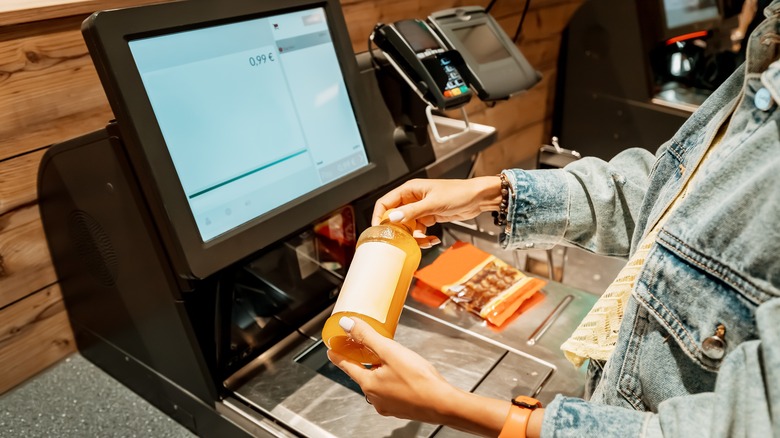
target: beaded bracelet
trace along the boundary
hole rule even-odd
[[[492,214],[495,226],[505,227],[507,224],[507,209],[509,201],[510,185],[508,179],[504,173],[497,174],[501,181],[501,200],[498,211],[493,211]]]

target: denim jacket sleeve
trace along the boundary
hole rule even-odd
[[[530,248],[545,249],[561,243],[577,246],[598,254],[625,258],[629,255],[636,218],[649,183],[649,175],[656,157],[648,151],[637,147],[623,151],[608,162],[592,157],[583,158],[568,165],[564,169],[546,170],[524,170],[516,169],[504,171],[515,193],[508,206],[508,226],[500,239],[505,248]]]
[[[659,404],[657,413],[636,411],[631,409],[592,403],[576,398],[557,396],[546,409],[542,431],[542,437],[579,437],[584,436],[617,437],[715,437],[780,436],[780,324],[780,298],[775,298],[759,306],[756,317],[760,339],[744,342],[726,358],[718,375],[714,391],[671,398]]]

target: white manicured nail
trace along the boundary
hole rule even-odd
[[[419,230],[414,230],[412,234],[414,238],[422,239],[426,238],[426,234]]]
[[[403,220],[405,216],[403,212],[403,211],[398,210],[394,210],[389,213],[388,218],[389,218],[391,222],[399,222]]]
[[[347,317],[341,317],[339,321],[339,324],[341,328],[345,331],[349,333],[353,328],[355,324],[355,323],[351,318]]]

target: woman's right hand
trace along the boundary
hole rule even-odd
[[[436,223],[471,219],[483,212],[497,210],[501,200],[501,182],[499,176],[486,176],[467,179],[416,179],[408,181],[378,199],[373,212],[372,225],[379,224],[384,213],[392,210],[391,221],[396,222],[416,220],[418,224],[428,227]]]

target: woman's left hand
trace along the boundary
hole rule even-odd
[[[372,349],[381,360],[381,365],[368,369],[331,350],[327,351],[329,359],[352,378],[362,389],[366,397],[379,414],[437,424],[444,423],[441,409],[445,403],[460,391],[447,382],[430,363],[416,353],[379,334],[363,321],[357,318],[342,318],[340,323],[354,340]],[[352,327],[348,330],[350,323]]]
[[[484,436],[498,436],[511,405],[509,401],[480,396],[457,388],[446,381],[429,362],[419,355],[398,343],[379,334],[369,325],[358,318],[343,317],[339,323],[352,339],[372,349],[380,359],[381,365],[368,369],[331,350],[327,351],[329,359],[352,378],[362,389],[368,402],[372,404],[379,414],[429,423],[446,425],[461,430]]]

